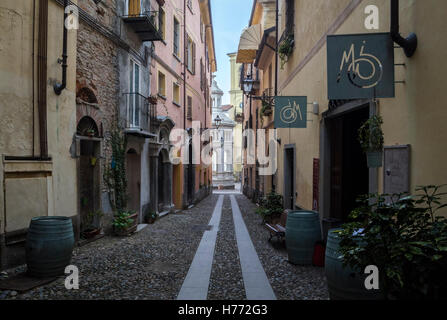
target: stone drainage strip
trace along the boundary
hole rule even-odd
[[[177,298],[179,300],[206,300],[207,298],[210,279],[214,256],[216,241],[221,217],[224,195],[220,195],[215,207],[209,223],[212,229],[204,232],[203,236]],[[246,296],[248,300],[276,300],[276,297],[258,257],[243,219],[238,205],[234,195],[230,195],[236,237]]]

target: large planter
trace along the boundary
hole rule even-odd
[[[321,241],[321,227],[318,213],[313,211],[306,211],[290,211],[287,216],[286,229],[286,243],[288,255],[288,259],[292,264],[303,265],[311,265],[312,263],[315,244],[317,241]]]
[[[117,228],[113,227],[113,231],[115,235],[120,236],[126,236],[131,234],[135,232],[137,228],[138,222],[137,224],[138,214],[136,213],[131,215],[130,214],[129,218],[134,220],[134,223],[128,227],[126,228]]]
[[[36,277],[43,278],[59,276],[64,274],[65,267],[70,264],[74,242],[74,236],[72,222],[69,217],[62,217],[55,216],[51,217],[38,217],[32,218],[30,224],[27,235],[26,244],[26,255],[27,271],[29,275]]]
[[[325,257],[325,271],[330,299],[333,300],[382,300],[385,298],[383,292],[379,290],[369,290],[365,288],[364,282],[367,276],[360,270],[354,270],[348,266],[344,267],[342,257],[339,252],[339,247],[340,239],[336,231],[340,229],[330,229],[328,235]]]
[[[369,168],[375,168],[382,167],[382,164],[383,152],[379,151],[380,152],[367,152],[367,164]]]

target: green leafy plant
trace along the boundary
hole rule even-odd
[[[383,123],[383,119],[380,115],[376,115],[367,120],[363,124],[358,131],[358,140],[360,143],[362,148],[365,153],[370,152],[378,152],[382,151],[384,143],[384,137],[383,132],[381,127]]]
[[[106,166],[104,172],[104,181],[108,189],[112,206],[115,211],[123,211],[126,209],[128,196],[127,195],[127,184],[125,160],[125,155],[127,143],[125,135],[117,128],[111,132],[111,137],[109,141],[112,151],[112,158],[109,165]]]
[[[121,211],[116,214],[115,215],[112,224],[115,229],[119,231],[122,231],[130,227],[134,222],[134,220],[130,217],[136,212],[128,211]]]
[[[379,267],[381,287],[387,298],[398,299],[447,299],[447,278],[445,274],[447,267],[447,218],[438,215],[438,211],[447,206],[442,199],[447,193],[440,192],[441,186],[430,186],[417,187],[415,195],[402,194],[388,195],[373,194],[359,198],[359,207],[352,211],[350,215],[351,222],[343,225],[339,234],[341,238],[340,250],[344,263],[357,270],[362,270],[370,264]]]
[[[281,43],[278,50],[279,57],[281,61],[281,71],[282,69],[283,71],[285,63],[289,60],[287,59],[292,55],[294,46],[294,35],[292,34],[288,34]]]
[[[259,207],[256,209],[256,213],[260,215],[263,219],[263,222],[276,218],[280,216],[284,210],[283,205],[283,196],[272,191],[264,197],[260,199]]]

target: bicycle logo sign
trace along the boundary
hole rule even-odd
[[[275,128],[306,128],[307,122],[307,97],[298,97],[277,96],[275,99]]]
[[[374,34],[334,35],[327,37],[328,80],[328,96],[330,100],[358,99],[359,98],[381,98],[394,97],[394,50],[392,41],[389,33],[376,33]]]

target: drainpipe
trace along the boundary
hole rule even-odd
[[[48,159],[47,127],[47,90],[46,86],[47,78],[47,51],[48,29],[48,0],[41,0],[39,3],[38,49],[37,74],[37,89],[38,111],[39,133],[40,155],[40,159]]]
[[[393,41],[402,47],[405,53],[408,58],[412,57],[417,49],[418,41],[417,37],[415,33],[410,33],[408,37],[404,38],[400,35],[399,30],[399,0],[391,0],[391,36]]]
[[[66,88],[67,68],[67,28],[65,27],[65,23],[67,20],[68,16],[67,9],[66,11],[68,4],[68,0],[64,0],[64,11],[63,32],[63,42],[62,63],[62,83],[55,83],[54,86],[54,91],[56,95],[60,95],[65,88]]]

